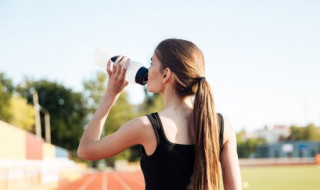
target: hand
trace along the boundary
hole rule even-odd
[[[127,69],[129,65],[129,59],[126,57],[122,56],[118,56],[118,57],[114,63],[113,64],[112,68],[111,70],[111,65],[112,61],[110,60],[108,61],[107,68],[107,72],[109,76],[108,84],[107,89],[107,93],[116,96],[122,92],[124,88],[129,84],[127,83],[129,82],[125,81],[125,76]]]

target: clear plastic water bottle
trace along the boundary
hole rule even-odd
[[[131,83],[135,83],[137,84],[144,85],[147,83],[148,77],[148,69],[145,67],[139,62],[131,60],[129,60],[129,65],[126,72],[125,79],[127,81]],[[117,54],[113,51],[106,48],[99,48],[96,52],[95,54],[94,61],[95,64],[106,70],[108,61],[111,59],[112,62],[115,62],[116,58],[120,55]]]

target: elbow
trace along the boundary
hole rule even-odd
[[[85,154],[82,150],[78,148],[77,150],[77,154],[80,159],[86,159],[86,155]]]
[[[80,145],[79,146],[77,150],[77,154],[80,159],[88,160],[95,161],[93,160],[98,160],[94,155],[94,154],[87,149]]]
[[[77,154],[79,158],[87,160],[88,158],[87,154],[86,153],[83,149],[84,148],[81,148],[80,144],[77,150]]]

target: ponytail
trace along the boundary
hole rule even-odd
[[[219,165],[220,150],[218,136],[219,133],[217,123],[217,116],[214,109],[213,93],[208,83],[202,76],[198,81],[198,88],[195,94],[194,107],[192,115],[193,119],[193,125],[195,128],[195,158],[194,173],[192,178],[194,190],[207,190],[218,189],[219,187],[220,168]]]

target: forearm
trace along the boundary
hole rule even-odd
[[[110,59],[107,64],[107,71],[109,76],[107,88],[106,92],[101,100],[101,101],[97,110],[90,121],[85,129],[78,148],[78,153],[79,157],[86,159],[97,159],[101,158],[101,154],[98,153],[101,151],[101,144],[105,143],[104,139],[100,139],[102,130],[104,126],[105,121],[109,113],[112,106],[120,94],[129,83],[125,80],[125,74],[128,66],[127,59],[121,56],[119,56],[113,65],[112,70],[110,67],[111,63]],[[113,138],[110,137],[109,140]]]
[[[87,142],[96,141],[100,139],[102,130],[104,126],[105,121],[110,111],[112,106],[116,100],[117,99],[117,95],[112,95],[107,92],[102,98],[98,108],[90,121],[85,129],[82,137],[80,143]]]

